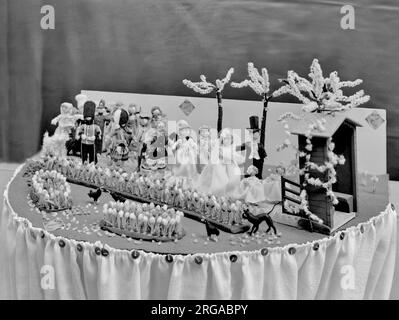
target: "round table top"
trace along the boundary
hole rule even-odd
[[[34,227],[43,228],[47,219],[61,219],[67,227],[50,232],[56,236],[94,243],[98,241],[117,249],[138,250],[159,253],[184,254],[211,253],[233,251],[252,251],[267,247],[285,246],[291,244],[301,244],[327,237],[322,234],[310,232],[281,224],[275,223],[277,230],[283,234],[279,238],[274,238],[265,233],[267,227],[265,223],[261,224],[258,235],[250,238],[247,234],[238,234],[234,235],[221,231],[217,242],[207,239],[205,225],[200,222],[184,217],[182,223],[186,233],[185,237],[176,242],[156,242],[140,241],[115,235],[111,236],[98,228],[98,224],[102,218],[102,206],[113,199],[109,194],[104,192],[95,206],[92,201],[87,195],[90,189],[79,185],[71,184],[73,206],[79,214],[63,212],[49,213],[44,216],[28,205],[28,188],[26,180],[23,176],[25,165],[15,176],[9,185],[8,196],[11,207],[19,216],[28,219]],[[346,224],[342,229],[364,222],[383,211],[388,202],[384,197],[385,191],[387,196],[387,179],[380,179],[377,192],[372,193],[365,188],[359,190],[358,212],[357,217]]]

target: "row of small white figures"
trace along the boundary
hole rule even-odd
[[[54,170],[50,171],[46,171],[42,169],[34,174],[32,178],[32,183],[33,191],[38,198],[38,202],[39,206],[48,208],[49,209],[53,209],[67,207],[71,205],[71,190],[70,186],[66,181],[66,177],[59,173]]]
[[[93,183],[98,186],[104,186],[118,191],[125,192],[155,201],[159,201],[168,205],[184,209],[195,211],[220,222],[230,224],[242,224],[242,218],[241,213],[244,202],[227,197],[201,193],[189,188],[182,188],[188,178],[169,176],[162,179],[151,176],[144,176],[137,172],[127,173],[120,170],[111,170],[108,168],[103,169],[93,164],[83,165],[78,161],[74,161],[67,159],[60,159],[60,168],[64,174],[78,180],[82,179],[85,181]],[[46,163],[50,169],[57,163],[53,161]]]
[[[181,220],[184,215],[182,211],[177,211],[172,208],[168,209],[167,206],[160,207],[153,204],[142,204],[127,200],[124,203],[111,201],[107,204],[104,204],[103,211],[105,221],[112,225],[113,227],[138,233],[143,234],[148,234],[153,236],[172,237],[181,234],[183,230]]]

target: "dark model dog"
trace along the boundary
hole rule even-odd
[[[252,225],[252,227],[250,231],[249,232],[250,235],[257,232],[259,228],[259,226],[264,220],[268,226],[268,228],[266,232],[269,232],[271,228],[272,229],[273,229],[274,234],[277,235],[277,231],[272,220],[269,215],[274,209],[278,203],[276,203],[269,212],[262,213],[258,215],[255,215],[250,212],[248,208],[245,209],[242,215],[244,219],[248,220]]]
[[[93,199],[93,200],[96,204],[98,200],[101,195],[104,190],[102,187],[101,187],[94,191],[92,190],[89,191],[88,196]]]
[[[126,200],[126,198],[119,194],[119,193],[107,190],[111,196],[114,200],[116,202],[125,202]]]

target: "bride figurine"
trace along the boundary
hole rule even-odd
[[[195,182],[198,176],[197,167],[196,168],[198,147],[194,139],[194,132],[185,120],[179,120],[177,124],[178,129],[177,140],[172,144],[172,149],[175,153],[176,165],[173,166],[173,172],[175,177],[185,177],[191,179],[191,183]]]
[[[219,143],[216,143],[214,147],[218,147],[219,151],[218,158],[212,157],[211,161],[204,168],[198,180],[197,187],[199,191],[213,194],[217,196],[229,196],[236,197],[240,183],[241,171],[239,165],[243,163],[245,159],[240,153],[236,151],[239,139],[230,128],[226,128],[221,131]]]
[[[246,172],[249,177],[245,178],[241,181],[239,190],[239,194],[238,198],[242,199],[246,202],[253,203],[259,203],[267,200],[263,183],[264,182],[257,177],[258,173],[258,168],[251,164]]]

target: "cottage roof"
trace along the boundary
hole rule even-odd
[[[291,133],[297,135],[306,135],[309,130],[309,126],[314,123],[318,122],[322,123],[324,118],[326,120],[324,124],[322,124],[324,130],[313,129],[310,134],[314,137],[320,137],[327,138],[332,137],[341,125],[345,122],[355,126],[361,127],[362,125],[350,117],[347,112],[337,112],[333,114],[318,113],[314,113],[302,112],[301,114],[297,114],[300,118],[300,120],[290,119],[288,122],[290,129]]]

